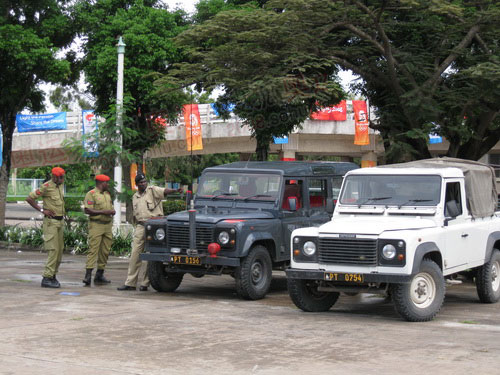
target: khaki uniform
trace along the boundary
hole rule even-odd
[[[43,204],[43,209],[50,210],[55,213],[55,218],[44,217],[43,222],[43,228],[44,248],[48,253],[48,257],[42,277],[51,278],[57,274],[62,257],[64,247],[63,232],[64,224],[63,215],[65,214],[64,207],[64,201],[63,184],[57,185],[51,180],[41,185],[40,188],[30,193],[28,196],[35,200],[42,198]]]
[[[98,215],[90,216],[89,214],[89,227],[88,232],[89,248],[87,256],[86,269],[93,269],[97,263],[97,270],[104,270],[106,266],[112,242],[112,217],[108,215]],[[107,191],[101,192],[97,189],[93,189],[86,194],[83,207],[98,210],[113,210],[113,205],[110,194]]]
[[[132,199],[134,221],[135,227],[132,247],[132,251],[129,263],[128,274],[125,285],[133,287],[136,287],[142,262],[139,257],[144,250],[145,240],[145,231],[144,224],[151,217],[163,215],[163,208],[162,201],[164,198],[164,188],[153,186],[148,186],[142,194],[138,190],[134,195]],[[149,286],[150,282],[146,270],[141,286]]]

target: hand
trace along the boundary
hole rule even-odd
[[[48,209],[42,209],[41,213],[45,215],[43,216],[46,216],[50,218],[54,217],[55,215],[56,214],[52,211]]]
[[[107,210],[105,214],[111,216],[115,215],[116,213],[117,212],[113,209],[109,210]]]

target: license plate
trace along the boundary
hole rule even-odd
[[[201,265],[201,258],[199,257],[185,256],[180,256],[174,255],[176,256],[171,256],[171,262],[177,264],[197,265]]]
[[[334,281],[352,283],[363,283],[363,274],[349,273],[339,273],[325,272],[324,276],[324,280],[329,281]]]

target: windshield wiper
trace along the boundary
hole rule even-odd
[[[433,199],[411,199],[413,200],[409,200],[399,205],[398,204],[398,209],[402,208],[401,207],[411,203],[415,203],[426,202],[433,201]]]
[[[252,198],[263,197],[272,197],[272,195],[262,194],[254,194],[256,195],[252,195],[244,198],[243,201],[245,201]]]
[[[219,194],[212,197],[211,200],[213,200],[219,197],[228,196],[233,196],[238,194],[234,193],[231,193],[227,192],[225,193]]]
[[[371,201],[376,201],[390,199],[393,197],[371,197],[373,198],[368,198],[364,201],[358,204],[358,208],[361,208],[362,205],[367,203]]]

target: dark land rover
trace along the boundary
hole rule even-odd
[[[151,218],[146,224],[146,240],[145,253],[141,254],[141,260],[148,260],[148,272],[153,288],[161,292],[172,292],[179,286],[186,272],[196,276],[230,274],[235,278],[238,295],[246,299],[259,299],[265,296],[270,286],[273,269],[284,269],[289,265],[291,232],[296,228],[320,225],[330,220],[344,174],[358,166],[354,163],[336,162],[239,162],[205,169],[202,174],[196,196],[191,210],[175,213],[165,217]]]

